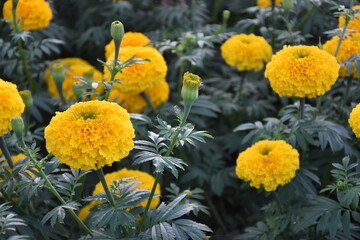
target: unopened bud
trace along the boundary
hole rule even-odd
[[[62,63],[52,63],[50,66],[52,75],[54,80],[56,83],[57,84],[62,84],[64,80],[65,77],[64,66]]]
[[[28,110],[33,106],[33,102],[32,95],[30,90],[21,90],[23,91],[19,91],[20,96],[21,96],[23,101],[25,105],[25,109]]]
[[[226,21],[230,18],[230,11],[228,10],[224,10],[223,13],[223,20]]]
[[[111,35],[114,40],[120,42],[122,39],[124,35],[124,27],[122,23],[120,21],[116,20],[117,21],[112,22],[111,27]]]
[[[190,103],[196,100],[198,97],[199,86],[201,85],[200,77],[197,75],[187,72],[186,72],[183,77],[183,86],[181,91],[181,95],[184,100],[186,103]]]
[[[186,194],[186,198],[187,196],[188,198],[192,196],[192,192],[189,190],[184,190],[183,194],[184,193]]]
[[[285,11],[289,11],[293,8],[293,4],[294,4],[293,0],[284,0],[282,4],[283,8]]]
[[[12,128],[15,133],[16,136],[18,140],[19,145],[22,147],[24,146],[23,134],[24,132],[24,124],[23,119],[19,116],[15,116],[17,117],[12,118],[11,123]]]

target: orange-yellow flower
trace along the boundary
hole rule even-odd
[[[81,169],[85,170],[94,169],[98,169],[106,165],[111,165],[113,162],[118,161],[127,156],[134,146],[133,138],[135,138],[134,129],[127,111],[117,104],[104,101],[96,101],[81,102],[74,104],[70,108],[63,112],[57,112],[55,116],[51,119],[50,123],[45,129],[46,148],[49,152],[54,154],[59,160],[59,161],[68,165],[73,169]]]
[[[45,28],[49,25],[53,17],[52,11],[50,7],[49,3],[43,0],[19,0],[16,10],[16,16],[19,21],[20,26],[24,31],[39,30]],[[8,0],[4,3],[3,10],[3,15],[4,19],[13,20],[12,7],[12,0]]]
[[[121,84],[113,83],[113,88],[125,93],[133,94],[137,94],[142,92],[154,86],[160,82],[166,80],[167,69],[167,65],[161,53],[154,48],[146,47],[126,47],[121,50],[119,56],[119,60],[124,62],[134,56],[135,58],[146,59],[146,58],[150,60],[150,62],[144,62],[140,64],[134,64],[121,70],[123,71],[116,74],[115,79],[120,80]],[[109,82],[110,78],[110,71],[104,66],[104,80]],[[107,62],[108,65],[112,65],[113,53]]]
[[[355,5],[354,7],[353,5],[353,10],[356,11],[357,11],[357,13],[355,17],[355,19],[350,19],[350,20],[347,26],[347,29],[360,31],[360,5]],[[339,17],[338,22],[340,23],[338,24],[339,28],[343,28],[345,23],[345,21],[344,17]]]
[[[269,79],[271,87],[279,96],[294,97],[304,97],[313,98],[322,95],[331,88],[338,78],[338,73],[340,66],[337,62],[336,58],[325,51],[315,46],[286,46],[272,57],[271,61],[266,65],[265,77]]]
[[[271,0],[257,0],[257,5],[258,7],[267,8],[271,6]],[[284,1],[282,0],[276,0],[275,3],[275,5],[279,5]]]
[[[17,89],[16,85],[10,82],[5,81],[0,78],[0,136],[1,136],[5,135],[8,131],[12,129],[11,124],[11,120],[12,118],[17,116],[21,116],[21,115],[25,108],[25,106],[21,97]]]
[[[239,178],[245,181],[250,181],[250,186],[257,188],[263,186],[266,191],[274,191],[278,186],[287,184],[295,175],[296,170],[299,169],[299,155],[298,151],[284,141],[282,140],[275,141],[263,140],[256,143],[238,155],[236,166],[236,173]]]
[[[272,54],[272,48],[263,37],[252,34],[239,34],[231,37],[222,44],[221,49],[221,54],[223,58],[227,64],[232,66],[236,66],[239,71],[248,71],[246,70],[260,71],[271,58]]]
[[[122,39],[120,47],[122,50],[122,48],[130,46],[135,47],[145,46],[150,43],[151,40],[146,36],[142,33],[138,32],[129,32],[125,33]],[[108,60],[110,55],[115,52],[115,47],[114,40],[111,40],[105,47],[105,59],[107,59]]]
[[[350,116],[348,120],[350,126],[352,130],[358,139],[359,137],[360,139],[360,104],[359,104],[351,111]]]

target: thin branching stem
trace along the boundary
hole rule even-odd
[[[14,165],[9,151],[7,145],[5,141],[4,136],[1,136],[0,139],[0,147],[7,161],[10,168],[13,169]]]
[[[345,16],[345,22],[341,33],[340,38],[338,42],[338,44],[334,54],[334,55],[336,58],[339,52],[340,48],[340,47],[343,41],[346,31],[348,25],[350,20],[350,17],[349,16]],[[352,11],[353,5],[353,0],[351,0],[350,3],[350,8],[349,6],[350,11]]]
[[[301,98],[300,101],[300,110],[299,108],[300,116],[301,121],[304,117],[304,110],[305,102],[305,98]]]
[[[104,176],[104,173],[101,167],[100,169],[96,170],[96,172],[98,176],[101,183],[102,184],[108,199],[108,200],[112,207],[116,206],[115,205],[114,199],[109,189]]]

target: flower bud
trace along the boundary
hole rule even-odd
[[[189,190],[184,190],[183,194],[184,193],[185,193],[187,198],[188,198],[192,196],[192,192]]]
[[[226,22],[230,17],[230,11],[228,10],[224,10],[223,13],[223,20]]]
[[[19,116],[15,116],[17,117],[12,118],[11,123],[12,128],[15,133],[16,136],[18,140],[20,147],[24,147],[23,132],[24,134],[24,124],[23,119]]]
[[[54,80],[56,84],[62,84],[64,80],[65,76],[64,67],[62,63],[54,63],[50,65],[52,75]]]
[[[122,39],[124,35],[124,28],[123,24],[119,21],[118,20],[113,22],[112,21],[111,28],[111,35],[114,40],[115,41],[116,41],[120,42]]]
[[[183,77],[183,86],[181,91],[181,95],[185,102],[186,103],[191,103],[197,99],[198,97],[198,91],[199,87],[201,84],[200,77],[197,75],[187,72],[186,72]]]
[[[33,102],[32,95],[30,90],[21,90],[23,91],[19,91],[19,93],[25,105],[25,109],[28,110],[33,106]]]
[[[285,11],[289,11],[293,8],[293,4],[294,4],[293,0],[284,0],[282,4],[283,8]]]

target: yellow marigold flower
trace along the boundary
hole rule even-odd
[[[311,98],[322,95],[327,91],[328,91],[338,78],[338,72],[340,67],[335,57],[315,46],[300,46],[286,46],[272,57],[271,61],[266,65],[265,77],[269,79],[271,87],[279,96],[294,97],[306,97]]]
[[[114,101],[118,103],[130,113],[142,113],[144,106],[145,108],[148,104],[140,94],[133,94],[123,93],[117,89],[113,89],[110,93],[109,97],[110,101]],[[148,97],[154,106],[157,107],[162,103],[167,101],[169,97],[170,89],[168,83],[165,81],[161,81],[161,82],[152,87],[145,91]]]
[[[360,31],[360,14],[358,13],[357,12],[355,19],[350,19],[350,20],[347,26],[347,29],[355,30]],[[345,19],[343,17],[339,17],[338,22],[340,23],[338,24],[339,28],[343,28],[345,23]],[[355,5],[354,7],[353,5],[353,10],[360,12],[360,5]]]
[[[0,136],[2,136],[6,134],[10,129],[11,131],[11,119],[16,116],[21,116],[21,115],[25,108],[25,106],[21,97],[17,89],[16,85],[10,82],[4,81],[4,80],[0,78]]]
[[[151,190],[156,179],[151,175],[145,172],[137,170],[130,170],[125,168],[111,173],[105,174],[105,179],[110,189],[113,181],[125,178],[137,177],[128,181],[136,181],[143,182],[133,189],[146,189]],[[91,202],[81,209],[78,215],[79,215],[80,219],[85,220],[89,214],[91,208],[99,204],[101,202]],[[97,183],[93,192],[93,196],[94,195],[105,191],[101,183]],[[150,205],[150,208],[155,208],[159,205],[160,201],[160,197],[154,197]],[[159,183],[156,188],[155,193],[161,195],[161,188]],[[146,207],[147,199],[138,205],[140,206]]]
[[[339,62],[343,62],[348,58],[356,54],[360,54],[360,33],[354,33],[351,35],[349,35],[344,38],[337,55],[336,58]],[[339,41],[339,37],[336,36],[327,41],[323,46],[323,49],[328,52],[332,55],[334,55]],[[355,68],[355,64],[353,61],[352,65],[352,69],[353,69],[352,73],[349,73],[346,67],[346,66],[341,67],[339,73],[340,77],[346,77],[353,76],[357,78],[360,78]]]
[[[257,5],[258,7],[267,8],[271,6],[271,0],[257,0]],[[275,5],[279,5],[284,1],[282,0],[276,0],[275,3]]]
[[[134,146],[133,138],[135,137],[134,130],[128,112],[116,103],[93,100],[95,101],[80,102],[73,105],[64,112],[56,112],[56,116],[51,119],[50,123],[45,129],[46,148],[49,152],[54,154],[61,162],[67,164],[73,169],[81,169],[85,170],[94,169],[98,169],[106,165],[111,165],[114,161],[118,161],[127,156]]]
[[[146,36],[142,33],[138,32],[126,32],[123,37],[121,43],[120,48],[122,48],[130,46],[136,47],[145,46],[150,43],[151,40]],[[107,59],[108,60],[110,55],[115,52],[115,47],[114,40],[111,40],[105,47],[105,59]]]
[[[161,53],[154,48],[146,47],[126,47],[121,50],[119,56],[120,61],[124,62],[132,57],[144,59],[147,58],[152,62],[144,62],[141,64],[133,64],[132,66],[125,68],[115,76],[115,79],[119,79],[121,82],[121,84],[113,84],[113,88],[125,93],[133,94],[137,94],[142,92],[152,87],[158,83],[166,80],[167,69],[167,65]],[[110,71],[104,66],[104,80],[109,82],[110,78]],[[114,56],[112,54],[107,62],[108,66],[112,64]]]
[[[52,19],[53,15],[49,3],[43,0],[19,0],[16,10],[16,15],[17,19],[21,19],[19,23],[22,29],[26,31],[35,30],[39,30],[47,27]],[[12,8],[12,0],[7,0],[3,7],[3,15],[4,19],[13,19]]]
[[[65,98],[69,100],[76,99],[75,95],[73,91],[73,85],[78,82],[82,82],[80,80],[72,77],[85,77],[91,74],[94,81],[102,81],[102,73],[93,66],[84,60],[77,58],[65,58],[63,59],[57,59],[52,62],[59,62],[64,64],[64,70],[66,75],[62,85],[62,90]],[[53,77],[49,70],[47,69],[44,75],[45,81],[47,84],[49,93],[54,97],[60,97]]]
[[[351,127],[353,132],[354,132],[356,137],[359,138],[360,138],[360,104],[359,104],[351,111],[350,116],[348,121],[350,126]]]
[[[263,37],[252,34],[249,35],[245,34],[239,34],[231,37],[222,44],[221,49],[221,54],[223,58],[227,64],[232,66],[236,66],[239,71],[248,71],[246,70],[260,71],[268,61],[270,61],[272,54],[272,48]]]
[[[264,140],[256,143],[238,155],[236,166],[236,173],[239,178],[245,181],[250,181],[250,186],[257,188],[263,186],[266,191],[274,191],[278,186],[287,184],[295,175],[296,170],[299,169],[299,155],[298,151],[284,141],[282,140],[272,141],[268,140]]]

